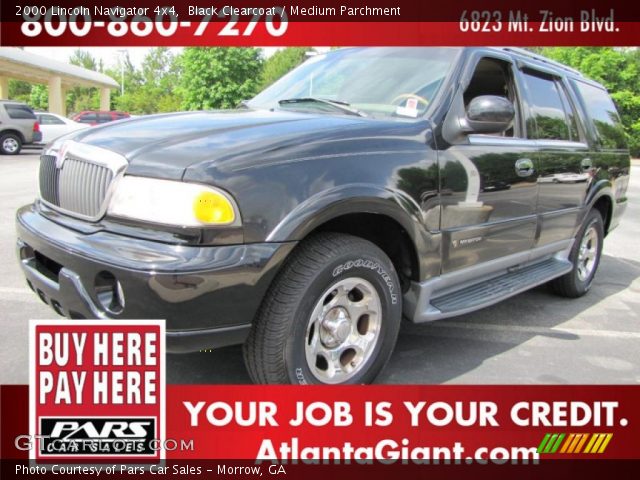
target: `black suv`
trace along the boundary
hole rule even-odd
[[[391,354],[403,315],[414,323],[432,321],[480,309],[545,282],[562,296],[579,297],[589,289],[599,263],[604,238],[617,224],[625,208],[630,159],[619,117],[606,89],[571,69],[523,50],[504,48],[353,48],[316,55],[235,111],[174,113],[124,121],[71,134],[50,144],[41,157],[39,200],[17,212],[18,254],[30,287],[59,314],[72,318],[167,318],[168,350],[187,351],[243,343],[247,366],[253,381],[280,383],[365,383],[374,380]]]

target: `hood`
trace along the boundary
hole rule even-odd
[[[111,150],[124,156],[129,162],[128,173],[137,175],[176,179],[181,178],[187,168],[198,165],[213,166],[228,173],[235,169],[243,169],[289,155],[304,156],[310,145],[322,144],[324,154],[343,152],[345,145],[333,143],[345,137],[362,139],[371,135],[370,139],[380,138],[381,130],[396,129],[404,124],[398,122],[373,120],[357,116],[314,114],[282,111],[232,110],[230,111],[194,112],[154,115],[116,122],[82,131],[73,138],[77,141]]]

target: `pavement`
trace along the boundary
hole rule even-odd
[[[571,300],[557,297],[540,287],[478,312],[425,325],[414,325],[404,321],[394,354],[377,382],[385,384],[517,384],[540,383],[571,384],[621,384],[640,383],[640,205],[640,162],[634,162],[628,195],[630,204],[621,225],[607,238],[599,271],[590,292],[580,299]],[[0,263],[3,267],[0,276],[0,384],[28,384],[28,353],[27,328],[29,319],[57,318],[55,314],[27,288],[15,257],[14,215],[17,208],[32,201],[36,195],[38,159],[33,153],[27,151],[16,157],[0,156]],[[178,384],[216,383],[225,384],[250,383],[243,364],[241,347],[229,347],[210,352],[167,356],[167,382]]]

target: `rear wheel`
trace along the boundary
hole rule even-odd
[[[600,262],[604,236],[604,227],[602,217],[599,211],[594,209],[589,212],[582,228],[577,236],[569,258],[573,265],[572,271],[550,282],[550,288],[559,295],[571,298],[576,298],[585,294],[590,288]]]
[[[22,143],[20,137],[13,133],[4,133],[0,138],[0,152],[4,155],[17,155],[20,151],[22,147]]]
[[[255,383],[336,384],[370,383],[384,367],[394,347],[400,324],[402,306],[399,281],[393,265],[384,252],[372,243],[358,237],[332,233],[322,233],[302,242],[274,281],[258,314],[244,348],[245,361],[251,377]]]

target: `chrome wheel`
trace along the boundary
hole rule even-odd
[[[2,144],[3,150],[8,153],[14,153],[18,151],[19,147],[20,146],[18,142],[15,138],[10,137],[3,140]]]
[[[345,382],[357,374],[371,357],[380,336],[381,316],[382,307],[379,295],[371,283],[361,278],[353,277],[337,281],[321,295],[311,314],[305,336],[305,351],[308,367],[315,377],[322,382],[332,384]]]
[[[579,280],[585,282],[593,272],[596,264],[598,252],[598,234],[594,225],[591,225],[585,232],[581,240],[578,255],[577,272]]]

